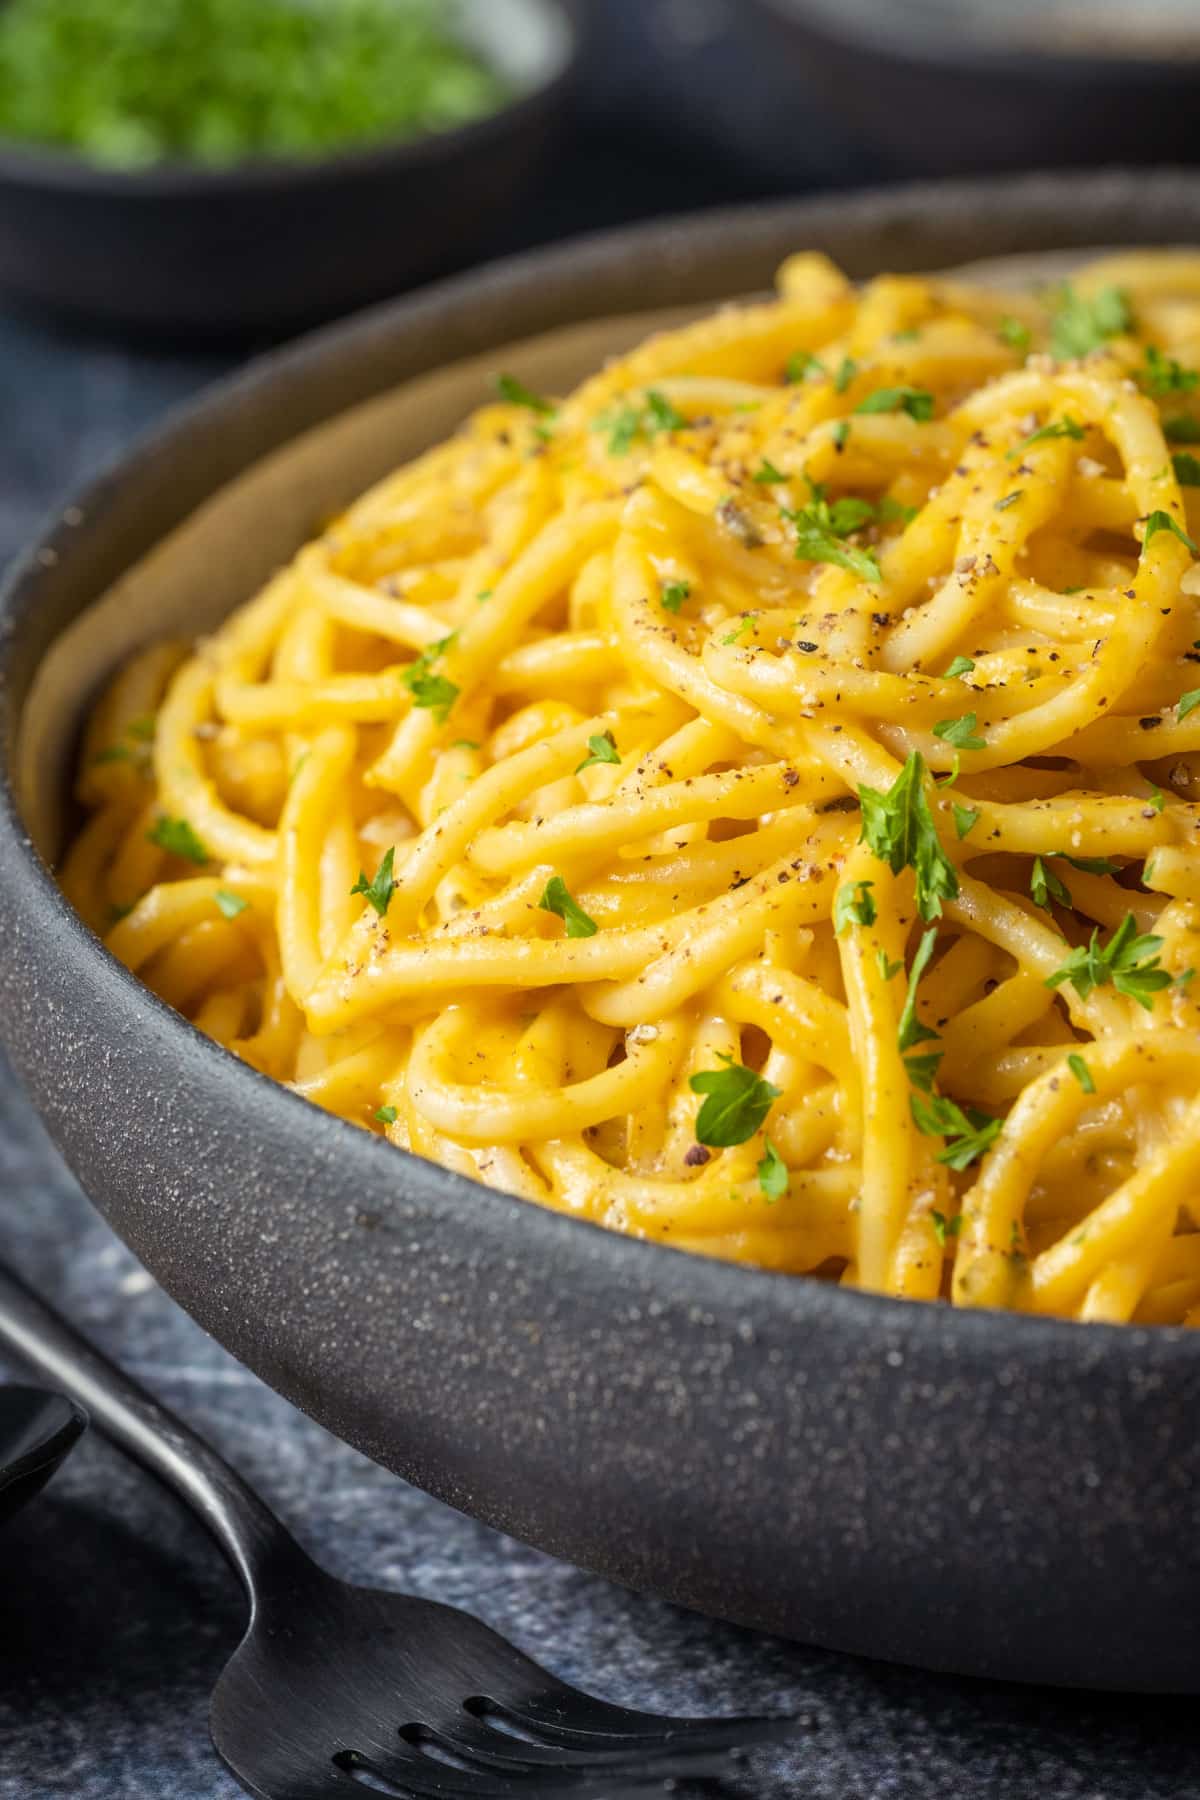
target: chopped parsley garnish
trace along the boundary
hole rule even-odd
[[[1200,381],[1200,372],[1186,368],[1175,359],[1166,355],[1154,345],[1148,345],[1145,349],[1145,366],[1139,373],[1138,380],[1146,393],[1159,397],[1174,393],[1191,393]]]
[[[690,584],[686,581],[679,580],[666,583],[660,592],[660,605],[671,614],[678,614],[683,604],[690,596]]]
[[[906,995],[898,1026],[898,1048],[901,1053],[925,1041],[935,1041],[938,1034],[922,1024],[916,1013],[916,997],[919,983],[933,953],[937,937],[936,927],[931,926],[922,936],[909,973]]]
[[[810,482],[811,496],[808,506],[794,510],[782,509],[796,529],[795,557],[801,561],[833,563],[870,582],[879,582],[882,578],[877,559],[869,552],[846,544],[843,540],[875,519],[875,509],[871,502],[855,496],[842,496],[830,502],[822,485]]]
[[[427,646],[401,674],[401,682],[411,692],[415,707],[432,711],[437,723],[444,724],[460,692],[459,687],[447,678],[432,672],[432,665],[449,647],[457,634],[451,634]]]
[[[1049,911],[1052,899],[1067,907],[1073,906],[1072,897],[1064,882],[1040,856],[1034,859],[1030,881],[1030,891],[1035,904]]]
[[[1080,358],[1102,347],[1106,340],[1126,332],[1131,328],[1132,318],[1127,298],[1119,288],[1107,285],[1089,296],[1080,296],[1071,285],[1063,287],[1059,306],[1052,323],[1050,346],[1053,356],[1061,361]]]
[[[844,886],[838,890],[835,900],[833,917],[836,935],[841,936],[851,924],[868,927],[875,922],[877,915],[876,903],[871,893],[874,883],[867,879],[851,885]]]
[[[384,855],[373,879],[368,881],[365,871],[360,869],[358,879],[350,891],[352,895],[361,893],[380,918],[385,917],[397,884],[393,874],[395,849],[391,846]]]
[[[836,393],[841,394],[848,389],[857,373],[858,365],[851,357],[845,355],[834,376],[834,385]]]
[[[1104,876],[1120,873],[1121,865],[1111,859],[1099,858],[1079,858],[1062,853],[1063,859],[1079,871]]]
[[[1148,546],[1155,536],[1162,531],[1167,531],[1174,535],[1194,556],[1200,555],[1194,542],[1170,514],[1161,510],[1155,510],[1147,516],[1143,541],[1143,547]]]
[[[1188,452],[1176,452],[1171,459],[1173,470],[1177,480],[1182,486],[1200,487],[1200,459]]]
[[[600,734],[590,735],[587,741],[589,754],[577,767],[574,773],[579,773],[592,766],[603,764],[619,765],[622,759],[618,751],[611,730]]]
[[[910,1108],[917,1127],[924,1135],[942,1135],[946,1140],[945,1148],[935,1156],[938,1162],[960,1172],[987,1152],[1002,1130],[1004,1121],[973,1108],[963,1109],[943,1095],[910,1093]]]
[[[1024,450],[1042,441],[1065,438],[1080,441],[1085,437],[1085,430],[1083,426],[1068,416],[1060,420],[1050,422],[1029,434],[1022,442],[1008,452],[1007,456],[1009,460],[1022,454]]]
[[[858,414],[877,414],[903,411],[916,422],[927,422],[933,418],[935,403],[934,395],[929,391],[906,386],[879,388],[858,403],[854,410]]]
[[[1096,1090],[1095,1083],[1088,1066],[1083,1057],[1076,1053],[1071,1053],[1067,1059],[1068,1067],[1085,1094],[1095,1094]]]
[[[943,1049],[932,1052],[903,1057],[904,1065],[910,1083],[922,1091],[928,1093],[932,1091],[944,1053]]]
[[[966,807],[953,803],[952,810],[957,835],[960,841],[966,838],[977,823],[981,815],[980,810]]]
[[[463,749],[474,752],[479,750],[481,746],[479,741],[465,738],[461,738],[453,741],[449,747],[451,749]]]
[[[1030,329],[1018,319],[1012,316],[1006,316],[1000,320],[997,328],[998,334],[1004,342],[1020,354],[1027,353],[1032,339]]]
[[[790,356],[785,367],[785,379],[790,384],[802,383],[811,373],[823,377],[826,372],[822,361],[812,351],[802,350],[794,353]]]
[[[757,1165],[757,1174],[760,1188],[767,1199],[774,1202],[788,1193],[789,1181],[787,1166],[769,1137],[764,1140],[764,1155]]]
[[[506,403],[524,408],[544,417],[552,416],[557,410],[553,402],[534,392],[517,378],[507,373],[500,373],[495,378],[495,386],[498,394]]]
[[[1164,435],[1169,442],[1189,444],[1200,444],[1200,421],[1188,415],[1179,415],[1164,421],[1163,426]]]
[[[862,809],[861,840],[896,873],[908,865],[914,869],[918,910],[926,922],[941,916],[943,899],[955,899],[959,891],[957,872],[938,839],[925,790],[926,765],[920,752],[913,751],[892,786],[885,793],[861,784],[858,791]]]
[[[387,1126],[394,1124],[398,1116],[397,1108],[393,1105],[385,1105],[377,1109],[374,1114],[375,1120]]]
[[[627,400],[596,420],[594,429],[608,431],[608,452],[615,456],[627,454],[637,439],[649,440],[657,433],[687,429],[688,421],[660,391],[647,389],[640,408]]]
[[[964,1216],[960,1213],[948,1218],[936,1209],[932,1209],[929,1215],[937,1243],[944,1249],[948,1238],[956,1237],[960,1234]]]
[[[243,897],[229,890],[217,889],[214,895],[215,904],[224,918],[228,920],[234,919],[247,909],[249,902]]]
[[[953,748],[971,750],[986,749],[986,739],[976,735],[977,717],[976,712],[969,712],[957,718],[939,721],[933,725],[933,735],[950,744]]]
[[[1134,915],[1128,912],[1106,945],[1099,944],[1099,927],[1094,929],[1088,945],[1074,948],[1060,968],[1044,982],[1048,988],[1055,989],[1069,981],[1081,1000],[1086,1000],[1096,987],[1111,984],[1121,993],[1134,1000],[1148,1011],[1152,1009],[1152,995],[1171,985],[1175,978],[1159,965],[1164,939],[1152,934],[1139,935]]]
[[[920,509],[915,506],[906,505],[891,495],[884,495],[878,503],[877,516],[881,523],[899,523],[906,526],[916,517]]]
[[[1162,813],[1165,806],[1165,795],[1162,789],[1151,782],[1149,785],[1151,790],[1150,803],[1156,812]]]
[[[207,863],[210,859],[208,851],[187,820],[164,815],[159,817],[147,835],[148,840],[169,854],[199,865]]]
[[[753,1071],[723,1053],[717,1059],[726,1064],[724,1069],[703,1071],[692,1076],[689,1085],[692,1090],[705,1096],[696,1120],[696,1138],[699,1143],[714,1148],[732,1147],[748,1141],[763,1125],[774,1101],[782,1091]]]
[[[1177,702],[1177,719],[1182,722],[1200,703],[1200,688],[1185,692]]]
[[[752,477],[753,481],[760,485],[773,485],[785,482],[789,479],[788,475],[778,469],[768,459],[764,459],[762,464]]]
[[[850,434],[850,422],[843,418],[836,423],[831,434],[831,438],[836,451],[840,454],[844,449]]]
[[[567,938],[587,938],[597,934],[598,925],[578,904],[570,894],[562,877],[555,874],[548,882],[538,903],[539,908],[557,916],[564,921]]]
[[[742,619],[738,626],[722,637],[720,641],[723,646],[730,646],[738,643],[752,627],[753,620],[751,615],[743,615]]]
[[[879,948],[876,953],[876,963],[881,977],[885,982],[890,980],[903,969],[904,965],[902,960],[893,961],[888,958],[885,949]]]
[[[1008,509],[1014,505],[1022,498],[1023,490],[1018,489],[1011,492],[994,503],[994,510],[1000,512]]]
[[[943,679],[950,679],[959,678],[975,669],[976,663],[970,658],[960,655],[955,657],[944,672]]]

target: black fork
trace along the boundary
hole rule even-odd
[[[505,1800],[557,1796],[612,1800],[670,1789],[675,1777],[709,1777],[729,1772],[731,1755],[795,1732],[799,1720],[671,1718],[608,1704],[559,1681],[474,1617],[444,1604],[336,1581],[315,1564],[235,1472],[203,1441],[89,1345],[9,1273],[0,1268],[0,1343],[87,1410],[96,1427],[185,1500],[213,1534],[242,1580],[251,1606],[248,1632],[218,1681],[210,1712],[214,1745],[228,1768],[257,1800],[368,1800],[371,1792],[422,1800]]]

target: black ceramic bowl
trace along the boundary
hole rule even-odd
[[[245,162],[223,170],[178,163],[129,172],[104,170],[72,154],[42,151],[0,139],[0,291],[25,305],[167,335],[212,336],[288,331],[395,293],[481,250],[529,193],[562,124],[579,49],[578,0],[467,0],[463,15],[472,41],[510,83],[515,97],[497,112],[459,128],[313,160]]]
[[[1191,54],[1180,54],[1164,23],[1145,18],[1137,5],[1124,7],[1126,25],[1137,22],[1134,35],[1108,43],[1102,51],[1096,42],[1101,12],[1089,21],[1088,8],[1061,5],[1062,29],[1050,30],[1051,5],[1027,5],[1019,19],[1008,9],[948,0],[752,0],[815,105],[828,111],[844,134],[846,127],[903,173],[924,174],[1072,166],[1083,167],[1196,159],[1195,109],[1200,93],[1199,37],[1191,27]],[[977,28],[985,11],[992,17],[989,31]],[[1185,41],[1190,28],[1174,13]]]
[[[896,1302],[647,1246],[486,1190],[325,1115],[214,1047],[119,968],[66,905],[51,877],[72,740],[89,692],[126,649],[185,617],[201,627],[254,586],[314,525],[413,446],[448,429],[497,364],[552,382],[642,328],[647,310],[705,306],[767,285],[779,259],[796,245],[822,246],[856,275],[1113,242],[1197,240],[1200,182],[1164,174],[918,188],[656,225],[502,264],[372,314],[265,361],[178,416],[58,518],[8,582],[0,624],[0,1032],[56,1141],[102,1211],[174,1297],[261,1376],[344,1438],[454,1505],[552,1552],[713,1614],[838,1648],[986,1676],[1145,1689],[1200,1691],[1200,1336],[1177,1330],[1116,1329]]]

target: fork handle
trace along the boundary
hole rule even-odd
[[[266,1584],[286,1577],[288,1565],[308,1565],[308,1558],[266,1506],[235,1471],[191,1429],[79,1335],[11,1271],[0,1265],[0,1346],[82,1407],[98,1430],[184,1500],[217,1541],[241,1579],[253,1607]]]

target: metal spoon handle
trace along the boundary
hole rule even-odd
[[[82,1406],[97,1429],[183,1499],[216,1539],[244,1584],[252,1602],[268,1575],[278,1579],[283,1563],[308,1561],[269,1510],[229,1465],[194,1432],[93,1347],[7,1269],[0,1265],[0,1348],[10,1352],[52,1386]]]

